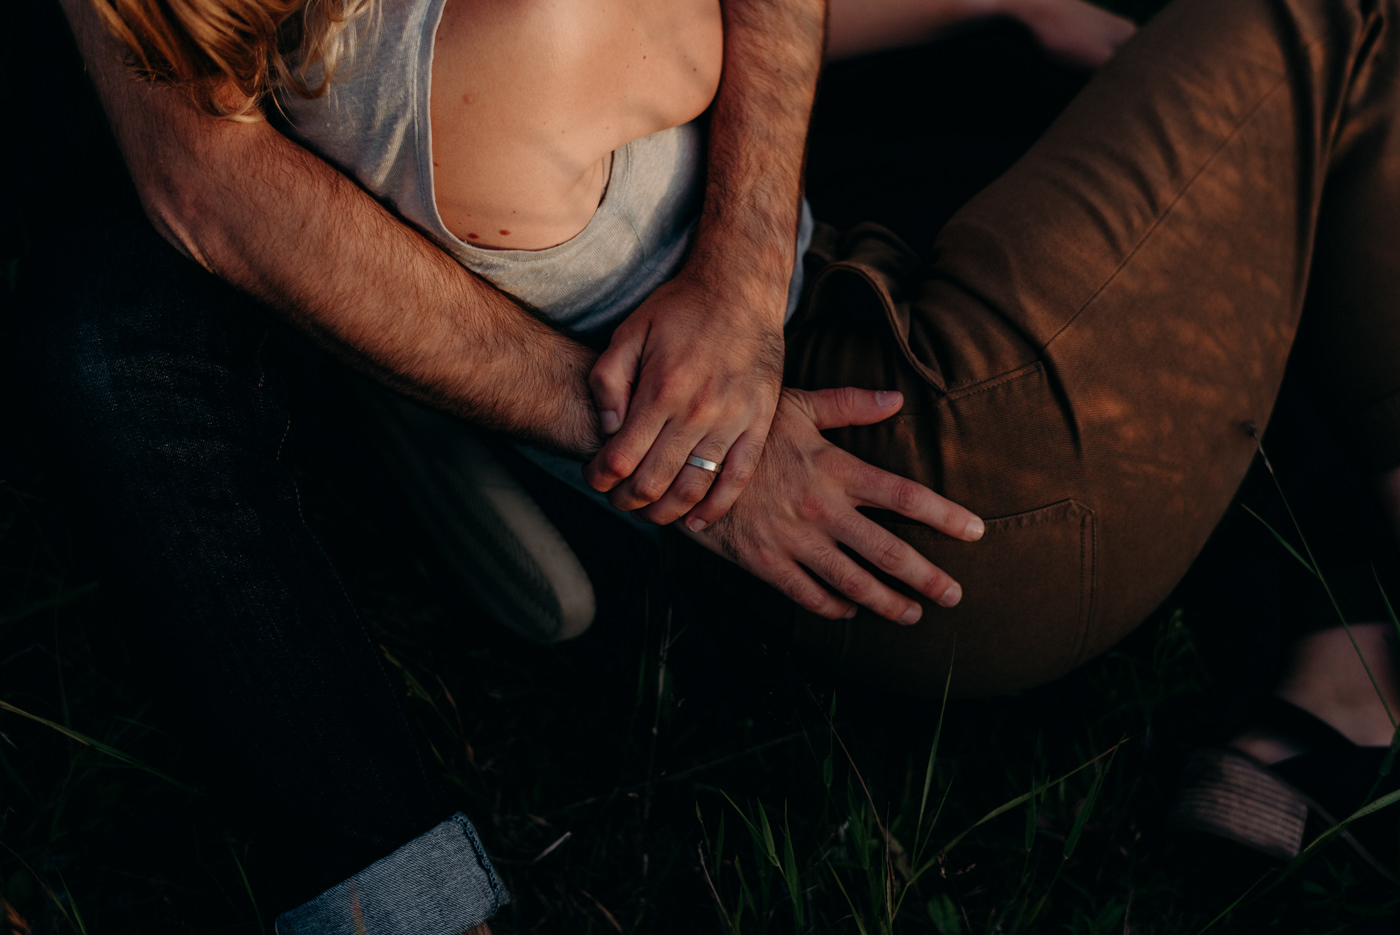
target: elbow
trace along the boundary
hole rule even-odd
[[[201,221],[204,214],[200,211],[198,186],[189,179],[158,171],[143,173],[144,177],[133,175],[141,205],[147,219],[160,235],[173,249],[212,272],[214,268],[209,253],[210,233]]]

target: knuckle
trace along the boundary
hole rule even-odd
[[[878,567],[887,572],[893,572],[902,566],[907,555],[908,547],[899,539],[892,537],[880,543],[876,548],[870,558]]]
[[[802,606],[810,610],[818,610],[822,603],[822,595],[811,584],[804,574],[795,569],[777,573],[774,579],[774,585],[781,592]]]
[[[803,490],[799,494],[794,507],[799,519],[805,523],[811,523],[823,517],[826,511],[826,505],[824,499],[817,493],[811,490]]]
[[[699,395],[691,398],[686,407],[686,414],[689,421],[706,425],[712,424],[718,419],[720,407],[709,396]]]
[[[662,526],[671,524],[681,515],[681,511],[671,506],[663,506],[659,504],[651,504],[641,512],[641,516],[649,523]]]
[[[893,487],[891,494],[892,505],[895,510],[905,515],[917,510],[922,502],[922,490],[916,485],[908,481],[899,481]]]
[[[591,371],[588,377],[588,383],[591,389],[596,393],[604,393],[611,389],[611,382],[604,366],[604,358],[600,358],[598,362]]]
[[[600,456],[600,467],[602,476],[606,478],[618,479],[630,476],[636,466],[633,459],[623,451],[616,449],[603,451]]]
[[[925,577],[923,586],[920,590],[924,593],[935,597],[940,596],[952,583],[952,579],[945,573],[933,567]]]
[[[839,409],[844,413],[851,413],[858,409],[860,402],[860,395],[862,391],[850,386],[838,388],[836,395],[836,402]]]
[[[708,485],[702,480],[695,480],[683,479],[678,485],[674,493],[677,499],[686,504],[691,505],[701,502],[708,489]]]
[[[740,488],[747,486],[753,477],[754,468],[748,460],[744,459],[733,464],[725,464],[724,471],[729,483]]]
[[[859,603],[866,604],[871,600],[874,582],[868,574],[856,568],[851,568],[841,572],[835,585],[838,591]]]
[[[621,488],[614,488],[608,495],[608,500],[611,506],[623,512],[629,512],[637,509],[644,504],[638,502]]]
[[[651,503],[659,500],[667,491],[669,484],[663,479],[653,476],[635,480],[632,486],[634,496],[644,502]]]
[[[653,389],[653,394],[656,399],[666,402],[673,402],[689,395],[689,382],[683,374],[675,371],[671,371],[657,377]]]

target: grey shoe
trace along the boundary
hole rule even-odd
[[[375,384],[356,379],[354,383],[364,425],[456,583],[477,599],[501,624],[533,642],[547,643],[570,639],[583,633],[595,619],[596,601],[593,586],[574,552],[528,492],[515,480],[470,425],[407,400]]]

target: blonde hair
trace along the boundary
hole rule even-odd
[[[284,88],[305,98],[319,97],[354,43],[346,27],[371,10],[376,0],[92,0],[107,27],[129,53],[129,62],[143,77],[183,89],[201,110],[211,115],[239,119],[256,119],[263,101],[273,89]]]

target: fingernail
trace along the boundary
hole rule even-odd
[[[878,405],[886,408],[898,406],[902,400],[902,394],[896,391],[879,391],[874,395]]]
[[[962,588],[956,583],[950,586],[937,600],[940,605],[946,607],[952,607],[959,603],[962,596]]]
[[[854,618],[858,612],[858,608],[856,606],[852,606],[844,613],[843,618],[848,620]]]
[[[915,624],[920,618],[923,610],[917,604],[910,607],[901,615],[900,620],[903,624]]]
[[[620,419],[617,412],[613,410],[606,410],[600,413],[600,422],[602,430],[605,434],[613,434],[620,428]]]
[[[985,523],[979,518],[974,518],[967,523],[964,532],[964,538],[969,541],[977,541],[985,534]]]
[[[687,529],[694,533],[698,533],[708,526],[705,521],[696,517],[692,517],[686,521],[686,525]]]

